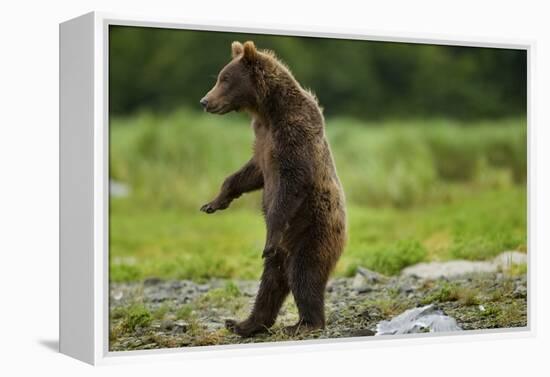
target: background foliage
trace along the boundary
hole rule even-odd
[[[328,116],[341,114],[362,119],[417,117],[449,117],[465,119],[500,117],[526,113],[526,51],[518,50],[462,47],[381,42],[262,35],[111,26],[110,35],[110,111],[115,115],[129,114],[139,109],[164,111],[185,106],[198,109],[198,101],[211,87],[219,70],[230,59],[230,42],[253,40],[259,48],[272,49],[288,64],[301,83],[316,92]]]

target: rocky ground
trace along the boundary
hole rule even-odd
[[[424,277],[416,275],[413,270],[394,277],[386,277],[366,269],[359,268],[355,277],[334,279],[329,284],[326,295],[327,326],[325,330],[302,335],[288,336],[281,329],[296,322],[298,317],[296,308],[291,298],[287,300],[274,327],[270,333],[243,340],[224,329],[224,320],[228,318],[244,319],[252,304],[258,285],[255,281],[210,280],[200,283],[189,281],[167,281],[151,279],[138,283],[112,283],[110,287],[110,347],[111,351],[274,341],[319,338],[337,338],[375,335],[379,322],[388,320],[411,308],[432,304],[446,315],[455,319],[459,327],[465,330],[497,328],[523,327],[527,325],[527,285],[525,264],[518,264],[505,269],[456,271],[448,276],[434,276]]]

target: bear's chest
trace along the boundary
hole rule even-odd
[[[264,194],[269,194],[272,190],[277,180],[275,163],[274,158],[274,141],[271,133],[265,125],[259,121],[255,119],[253,126],[255,134],[254,151],[254,159],[263,174],[264,182]]]
[[[256,162],[262,171],[265,176],[273,167],[273,141],[272,136],[267,127],[262,123],[258,120],[253,121],[253,126],[255,134],[254,151],[254,155]]]

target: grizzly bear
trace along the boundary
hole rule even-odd
[[[252,41],[244,43],[232,42],[232,60],[220,71],[215,85],[200,102],[206,112],[217,114],[225,114],[231,111],[245,111],[251,115],[255,139],[252,158],[238,171],[226,178],[217,197],[202,207],[202,211],[210,214],[227,208],[233,200],[245,193],[263,188],[262,207],[267,229],[265,246],[263,251],[264,265],[260,286],[251,314],[242,323],[227,319],[226,328],[245,338],[266,331],[272,326],[287,295],[291,292],[299,312],[299,322],[285,329],[289,334],[325,328],[324,295],[329,276],[342,252],[346,241],[346,221],[344,193],[337,174],[332,154],[325,133],[322,111],[314,95],[301,87],[287,67],[271,51],[257,50]]]

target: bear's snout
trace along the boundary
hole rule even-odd
[[[206,110],[206,108],[208,104],[208,99],[205,97],[200,100],[200,103],[204,110],[205,108]]]

